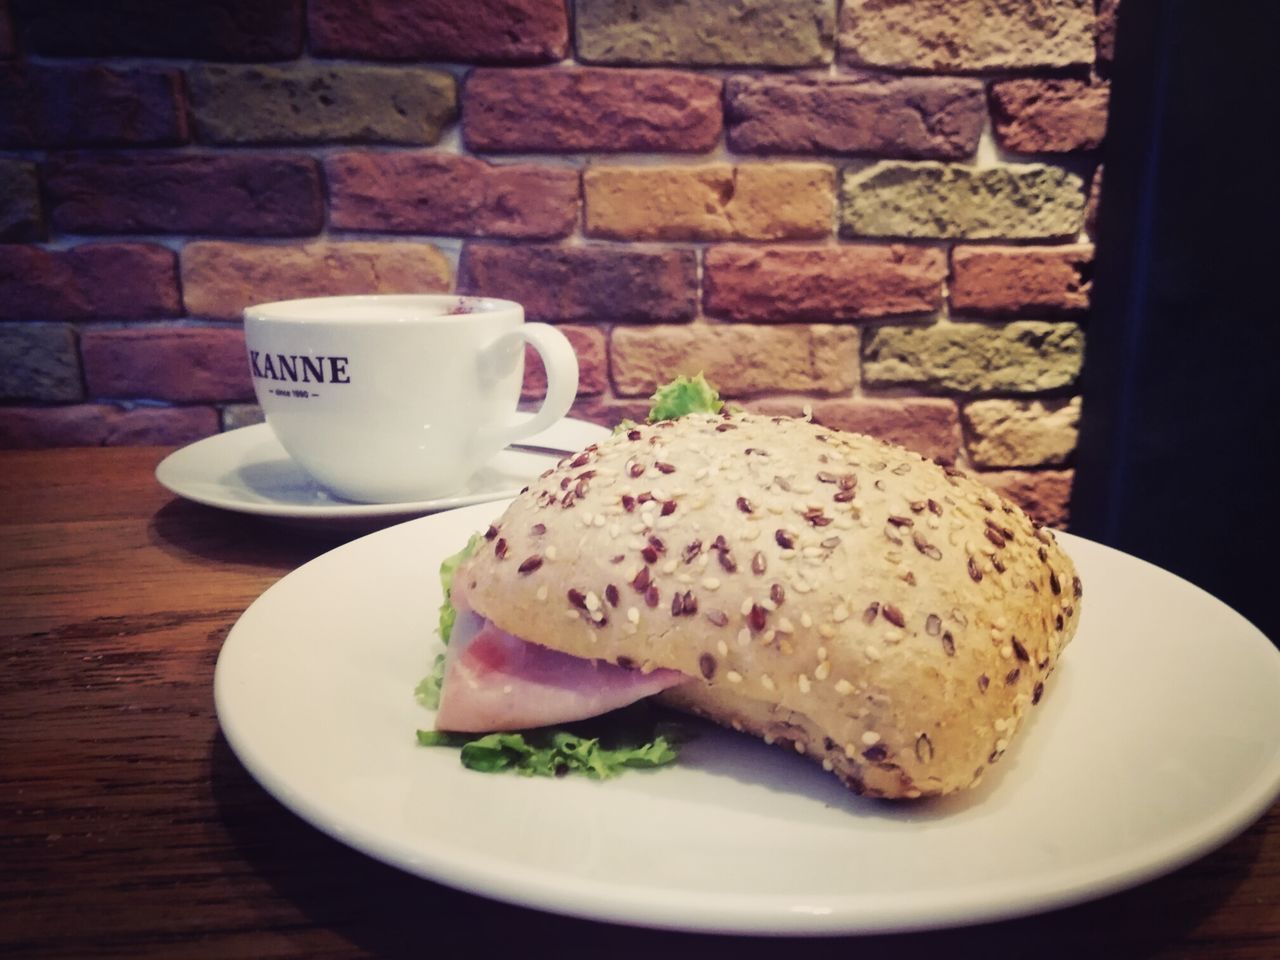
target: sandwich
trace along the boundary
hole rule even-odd
[[[861,794],[886,798],[934,797],[974,786],[1002,755],[1024,720],[1044,697],[1047,682],[1079,622],[1082,586],[1071,561],[1049,530],[964,472],[866,436],[835,431],[800,419],[721,411],[623,427],[610,438],[565,458],[529,486],[482,534],[452,574],[451,607],[456,611],[435,727],[443,736],[540,728],[578,721],[649,699],[803,754]]]

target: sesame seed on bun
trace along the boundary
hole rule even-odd
[[[803,420],[738,414],[702,414],[629,428],[562,461],[535,481],[486,532],[486,540],[457,573],[473,610],[531,644],[646,671],[662,668],[680,671],[692,679],[659,695],[664,703],[805,754],[862,794],[891,798],[939,795],[972,786],[1001,757],[1028,710],[1041,701],[1047,680],[1079,621],[1081,585],[1072,563],[1048,530],[965,473],[869,437],[832,430]]]

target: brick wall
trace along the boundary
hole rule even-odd
[[[0,445],[181,443],[255,419],[238,315],[251,302],[328,293],[458,290],[520,299],[531,318],[561,324],[583,362],[578,414],[606,421],[645,410],[644,397],[674,373],[704,371],[724,392],[754,409],[798,413],[807,405],[821,422],[880,435],[974,470],[1051,522],[1064,523],[1081,402],[1076,390],[1083,348],[1116,0],[800,0],[186,0],[0,0]],[[532,395],[542,375],[535,362],[526,377]]]

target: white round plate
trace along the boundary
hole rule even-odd
[[[1280,789],[1280,653],[1249,623],[1211,596],[1155,566],[1080,538],[1060,535],[1085,584],[1082,622],[1033,718],[977,791],[932,802],[896,804],[857,798],[807,760],[747,737],[707,728],[674,766],[602,782],[481,774],[462,768],[456,749],[416,747],[414,732],[433,723],[412,693],[437,652],[438,562],[498,515],[505,504],[488,504],[416,520],[344,545],[284,577],[249,608],[230,633],[216,666],[215,699],[222,730],[241,761],[269,792],[316,827],[358,850],[431,880],[500,900],[586,918],[693,931],[784,934],[883,932],[957,925],[1027,914],[1096,897],[1167,872],[1221,844],[1265,812]]]
[[[380,525],[453,508],[513,497],[532,479],[558,461],[559,455],[509,448],[500,452],[456,494],[438,499],[389,504],[354,503],[337,498],[318,485],[290,458],[266,424],[255,424],[209,437],[169,454],[156,468],[157,481],[178,496],[209,506],[278,519],[343,526]],[[575,452],[610,435],[610,431],[600,425],[566,417],[522,444]]]

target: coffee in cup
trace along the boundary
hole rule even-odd
[[[522,305],[508,300],[450,295],[357,295],[289,300],[253,306],[244,311],[246,343],[255,392],[267,422],[284,449],[317,482],[341,498],[364,503],[400,503],[440,498],[461,490],[472,475],[505,446],[546,429],[567,413],[577,392],[579,364],[564,334],[547,324],[525,323]],[[547,392],[540,408],[531,418],[517,418],[526,343],[535,347],[546,369]]]

